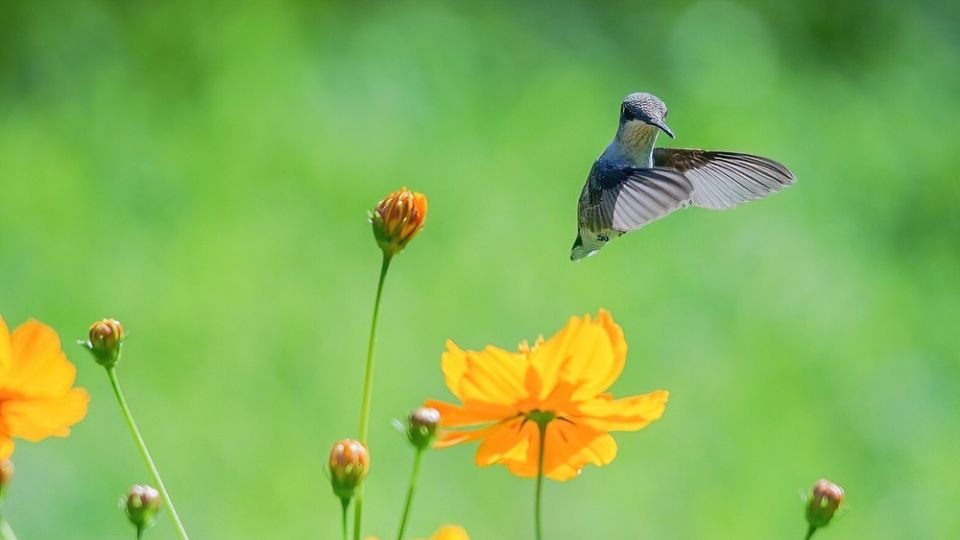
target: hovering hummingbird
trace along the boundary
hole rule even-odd
[[[745,202],[764,197],[793,183],[796,178],[786,167],[770,159],[749,154],[693,149],[654,148],[658,132],[662,131],[674,139],[674,135],[666,123],[667,107],[660,99],[650,93],[634,93],[627,96],[621,105],[619,127],[613,140],[593,165],[579,200],[578,211],[578,234],[571,251],[571,260],[577,260],[596,253],[611,239],[637,229],[678,209],[693,205],[714,210],[726,210]]]

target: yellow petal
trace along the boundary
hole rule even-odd
[[[432,536],[430,540],[469,540],[469,537],[464,528],[458,526],[448,525],[442,527]]]
[[[0,388],[4,387],[6,380],[5,374],[9,369],[12,362],[9,331],[2,316],[0,316],[0,374],[5,376],[0,377]]]
[[[14,450],[14,442],[8,437],[0,434],[0,460],[9,458],[12,454]]]
[[[503,405],[511,405],[526,394],[523,382],[526,365],[523,356],[494,347],[489,347],[479,352],[462,350],[452,342],[447,343],[448,350],[442,355],[441,364],[447,385],[453,394],[464,402],[472,400]]]
[[[639,430],[662,416],[669,396],[668,392],[664,390],[658,390],[650,393],[617,400],[613,400],[608,396],[602,396],[596,399],[577,404],[578,413],[571,418],[576,422],[586,424],[603,431],[630,431]]]
[[[427,400],[424,406],[433,408],[440,412],[440,425],[445,428],[454,427],[464,427],[488,424],[496,422],[515,414],[513,409],[498,405],[479,402],[469,402],[462,407],[437,400]]]
[[[475,456],[476,465],[483,467],[504,461],[525,459],[528,450],[529,436],[523,431],[528,428],[523,423],[523,419],[516,418],[492,427],[484,436]]]
[[[31,320],[18,327],[11,336],[11,364],[4,386],[8,388],[15,388],[17,392],[23,395],[40,397],[47,396],[58,396],[69,390],[75,380],[76,372],[75,366],[69,362],[60,347],[60,341],[55,331],[49,327],[35,320]]]
[[[576,400],[589,399],[607,390],[619,376],[623,369],[627,349],[622,331],[607,311],[601,310],[594,322],[588,314],[582,318],[573,317],[563,329],[542,344],[531,353],[530,361],[539,374],[541,382],[539,397],[543,399],[550,395],[560,381],[564,381],[575,387],[572,398]]]
[[[65,436],[69,434],[69,427],[83,419],[86,415],[89,396],[83,389],[72,389],[62,396],[8,400],[3,403],[3,420],[10,435],[36,442],[48,436]]]
[[[544,470],[547,477],[554,480],[563,481],[575,478],[586,464],[603,466],[613,461],[617,453],[616,441],[609,434],[585,425],[580,425],[562,421],[555,421],[548,424],[545,448]]]

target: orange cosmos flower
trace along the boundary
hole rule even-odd
[[[447,385],[463,406],[430,400],[425,404],[441,412],[441,427],[466,429],[447,431],[437,443],[438,448],[480,439],[475,462],[480,466],[502,463],[514,474],[523,477],[537,477],[540,446],[539,422],[545,424],[544,474],[549,478],[562,481],[576,477],[587,463],[601,466],[612,462],[618,447],[609,432],[638,430],[662,416],[669,392],[661,390],[616,401],[607,391],[623,370],[627,349],[622,330],[607,311],[601,309],[595,320],[573,317],[563,329],[545,342],[541,336],[532,348],[523,343],[517,353],[490,346],[481,351],[465,351],[449,341],[441,362]]]
[[[50,436],[67,436],[71,425],[85,418],[89,397],[85,390],[72,387],[76,374],[76,368],[66,357],[62,350],[58,336],[53,329],[37,321],[31,320],[18,327],[11,335],[2,317],[0,317],[0,460],[9,457],[14,451],[13,436],[35,442]]]
[[[469,536],[463,528],[459,526],[447,525],[440,528],[435,534],[431,536],[429,540],[469,540]],[[379,540],[375,537],[369,537],[365,540]]]
[[[403,250],[409,241],[413,239],[424,226],[428,206],[426,196],[421,193],[413,192],[405,187],[400,190],[392,193],[380,201],[370,216],[375,238],[385,255],[391,256]]]

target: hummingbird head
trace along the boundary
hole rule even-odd
[[[666,105],[657,97],[649,93],[633,93],[624,98],[620,112],[620,122],[621,126],[634,122],[640,122],[658,128],[674,139],[674,134],[667,125],[665,121],[668,111]]]

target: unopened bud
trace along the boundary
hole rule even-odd
[[[436,436],[437,428],[440,422],[440,414],[438,410],[428,407],[419,407],[412,412],[409,417],[407,435],[411,443],[417,448],[421,450],[428,448],[433,442]]]
[[[155,489],[147,485],[135,485],[131,487],[129,494],[122,501],[121,505],[128,519],[137,529],[139,533],[153,525],[161,506],[161,498],[159,492]]]
[[[334,444],[331,450],[329,461],[332,488],[335,494],[343,500],[348,500],[352,498],[356,490],[368,473],[370,464],[368,449],[360,442],[350,439],[344,439]]]
[[[1,503],[11,482],[14,474],[14,467],[13,462],[8,459],[0,459],[0,501]]]
[[[115,366],[120,357],[125,336],[124,330],[120,322],[114,319],[105,319],[92,324],[89,331],[89,338],[87,342],[81,342],[91,353],[99,364],[107,368],[111,368]]]
[[[425,195],[404,188],[396,192],[390,194],[379,203],[370,215],[370,219],[376,241],[386,256],[391,256],[403,250],[409,241],[423,228],[427,212],[427,200]]]
[[[812,492],[807,502],[806,513],[806,518],[812,530],[826,526],[831,520],[840,506],[844,497],[844,493],[842,488],[825,479],[820,479],[813,487]]]

